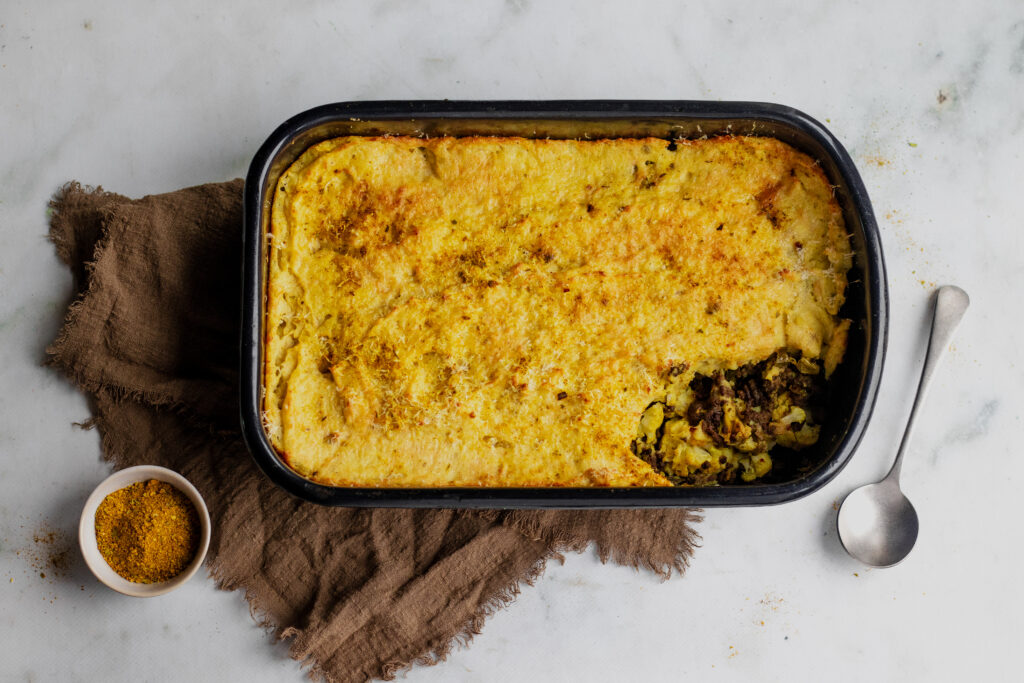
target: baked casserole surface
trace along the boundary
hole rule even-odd
[[[396,487],[473,486],[660,486],[751,481],[771,470],[773,454],[809,445],[817,439],[822,386],[843,355],[849,322],[839,317],[852,255],[842,216],[826,177],[812,159],[775,138],[737,137],[668,141],[660,139],[562,140],[354,136],[328,140],[307,150],[281,177],[274,192],[269,233],[265,323],[263,421],[271,443],[293,470],[314,481],[335,486]]]

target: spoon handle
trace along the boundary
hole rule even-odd
[[[960,322],[970,303],[967,293],[959,287],[948,285],[940,288],[935,296],[934,311],[931,332],[926,356],[916,395],[903,437],[894,464],[885,479],[898,482],[903,458],[914,429],[918,410],[923,401],[938,363],[948,345],[953,333]]]

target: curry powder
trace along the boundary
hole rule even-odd
[[[108,494],[98,507],[95,518],[95,527],[98,549],[109,566],[118,574],[129,581],[148,584],[166,581],[180,574],[195,556],[199,544],[200,528],[198,514],[192,502],[180,490],[165,482],[152,479],[133,484]]]

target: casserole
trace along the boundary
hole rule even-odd
[[[330,105],[306,112],[282,125],[255,157],[245,188],[245,268],[242,355],[242,414],[245,437],[258,464],[280,485],[301,497],[327,504],[513,507],[724,505],[777,503],[807,494],[834,476],[850,457],[873,407],[884,347],[886,317],[884,268],[869,202],[853,166],[839,144],[822,127],[798,112],[771,104],[670,102],[583,102],[483,103],[422,102],[418,103],[365,103]],[[781,140],[816,159],[835,190],[855,255],[842,317],[852,320],[846,357],[829,384],[828,407],[818,443],[806,449],[798,465],[771,473],[762,483],[731,487],[679,487],[663,489],[583,488],[507,489],[491,488],[372,488],[324,486],[291,470],[271,445],[261,420],[267,269],[267,238],[272,192],[283,172],[308,148],[327,139],[347,136],[513,136],[525,138],[595,139],[634,138],[693,138],[722,135],[763,135]]]

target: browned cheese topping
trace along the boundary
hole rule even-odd
[[[343,137],[307,149],[282,177],[273,195],[266,309],[264,424],[272,444],[295,470],[314,481],[341,486],[661,486],[753,480],[770,470],[772,447],[803,447],[818,438],[821,386],[843,356],[849,322],[838,317],[852,256],[841,212],[824,173],[810,158],[771,138],[727,137],[671,143],[657,139],[579,141],[488,138]]]

